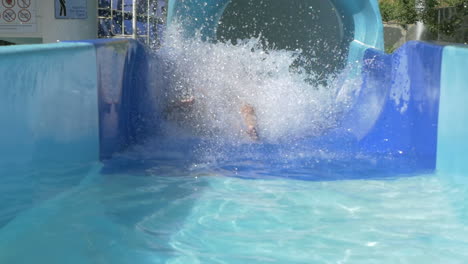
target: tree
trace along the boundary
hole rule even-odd
[[[447,35],[453,35],[458,29],[462,27],[464,19],[468,14],[468,0],[379,0],[383,20],[386,22],[396,22],[403,25],[413,24],[418,21],[422,21],[431,32],[442,32]],[[439,22],[439,8],[443,7],[455,7],[456,13],[450,19]],[[424,8],[417,10],[417,3],[424,3]]]
[[[421,19],[431,32],[441,32],[448,36],[452,35],[459,29],[463,26],[464,19],[468,16],[468,0],[447,0],[443,1],[433,0],[426,0],[426,8],[421,15]],[[455,7],[456,13],[452,17],[446,20],[439,21],[438,9],[442,7]]]

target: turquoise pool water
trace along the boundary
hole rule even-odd
[[[187,154],[173,152],[164,154],[164,161],[154,154],[150,159],[141,159],[151,151],[147,147],[126,155],[127,160],[133,158],[147,165],[109,172],[99,163],[31,171],[25,170],[0,178],[1,194],[0,263],[152,263],[466,263],[468,259],[468,217],[464,200],[468,192],[467,184],[455,176],[431,174],[411,175],[396,175],[382,179],[323,181],[303,181],[280,178],[260,179],[246,179],[231,176],[252,177],[277,173],[260,164],[253,164],[250,170],[237,171],[228,166],[224,169],[203,163],[181,164],[179,160]],[[300,173],[314,174],[314,169]]]

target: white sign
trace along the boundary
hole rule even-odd
[[[87,0],[55,0],[55,18],[60,19],[87,19]]]
[[[37,31],[36,12],[36,0],[1,0],[0,9],[0,33],[29,33]]]

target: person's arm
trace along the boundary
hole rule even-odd
[[[257,118],[255,113],[255,109],[251,105],[247,104],[244,104],[241,109],[242,117],[243,115],[244,122],[247,128],[246,132],[252,140],[258,140],[259,138],[257,131]]]

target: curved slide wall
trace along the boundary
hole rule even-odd
[[[395,161],[395,165],[404,171],[427,170],[460,175],[468,173],[467,159],[468,161],[468,109],[465,101],[468,89],[468,76],[465,72],[468,66],[468,45],[454,45],[442,46],[420,42],[409,42],[392,54],[385,54],[373,49],[366,50],[363,60],[363,83],[358,101],[354,107],[348,114],[342,127],[353,138],[358,151],[372,154],[378,157],[390,157]]]
[[[98,158],[98,134],[97,97],[96,52],[93,45],[85,43],[59,43],[57,44],[2,47],[0,51],[0,121],[1,125],[0,134],[0,172],[2,165],[53,162],[75,162],[95,160]]]
[[[2,82],[0,89],[0,147],[0,165],[11,164],[57,162],[77,162],[103,160],[139,142],[154,131],[154,103],[149,95],[152,89],[160,89],[148,86],[148,55],[142,44],[129,40],[92,40],[81,42],[27,46],[5,47],[0,49],[0,75]],[[323,144],[352,153],[362,153],[393,162],[390,166],[403,168],[409,172],[423,169],[462,173],[468,170],[466,165],[467,149],[466,134],[468,130],[467,109],[464,101],[468,78],[464,72],[467,67],[468,50],[467,46],[440,46],[419,42],[410,42],[389,56],[376,49],[367,49],[362,60],[363,83],[359,99],[339,129],[329,138],[321,138]]]
[[[334,13],[338,18],[328,21],[335,23],[335,26],[351,36],[342,36],[342,38],[350,38],[366,45],[380,49],[383,49],[383,31],[379,9],[377,1],[371,0],[357,0],[353,1],[331,0],[325,0],[315,1],[309,0],[307,1],[302,1],[304,6],[312,11],[314,15],[320,16],[321,11],[326,15]],[[219,1],[209,0],[202,1],[198,0],[169,0],[168,21],[169,27],[174,20],[180,20],[183,24],[189,35],[193,35],[197,29],[207,38],[215,38],[217,28],[225,10],[232,5],[238,5],[248,8],[256,1],[250,0],[223,0]],[[314,26],[313,23],[321,21],[311,19],[298,26]],[[291,4],[289,2],[280,6],[283,12],[288,12]],[[322,35],[317,35],[316,38],[322,38]],[[299,10],[291,10],[297,14]],[[293,8],[300,7],[292,5]],[[291,17],[293,23],[295,18]],[[277,5],[279,3],[271,3]],[[264,7],[268,7],[267,3]]]
[[[354,64],[362,60],[363,52],[369,47],[383,50],[383,29],[377,0],[355,0],[351,1],[329,0],[283,1],[279,0],[269,1],[243,0],[169,0],[168,25],[178,21],[183,27],[187,36],[192,36],[199,31],[204,39],[214,41],[235,41],[239,39],[258,37],[266,41],[272,46],[294,50],[302,49],[305,56],[314,58],[312,64],[305,67],[320,75],[327,75],[349,64]]]
[[[437,162],[437,170],[444,173],[462,174],[466,174],[468,170],[468,105],[466,101],[468,97],[468,76],[467,72],[468,66],[468,46],[448,46],[443,49],[443,58],[441,68],[441,88],[439,118],[438,133]]]
[[[171,0],[169,4],[169,26],[177,20],[190,38],[198,31],[207,41],[234,41],[239,38],[255,37],[261,32],[266,39],[281,48],[300,48],[308,55],[319,54],[318,61],[323,60],[315,68],[322,69],[331,62],[334,71],[346,64],[362,73],[363,83],[357,102],[344,119],[341,127],[326,137],[318,140],[329,148],[345,149],[348,153],[362,153],[378,157],[394,170],[404,163],[404,170],[426,169],[433,170],[436,166],[436,160],[443,160],[437,154],[438,116],[442,58],[444,47],[424,43],[410,42],[391,55],[386,55],[381,52],[383,44],[382,27],[377,1],[371,0],[347,1],[330,0],[312,1],[301,1],[294,4],[276,1],[228,0],[221,1]],[[319,39],[331,48],[328,52],[323,45],[310,45],[311,41]],[[453,56],[450,52],[454,47],[447,48],[446,57]],[[450,71],[445,70],[442,74],[449,75]],[[290,43],[301,43],[296,46]],[[312,51],[307,53],[307,47]],[[442,83],[447,82],[442,77]],[[454,86],[461,86],[460,82]]]
[[[441,64],[443,47],[420,42],[409,42],[392,54],[388,55],[376,50],[369,49],[364,53],[362,74],[363,83],[359,97],[354,107],[348,114],[344,121],[343,128],[350,132],[356,140],[360,151],[391,159],[396,162],[394,166],[399,167],[399,162],[404,162],[406,168],[402,170],[420,169],[433,170],[435,166],[436,156]]]
[[[146,51],[139,43],[128,40],[97,40],[79,43],[64,43],[43,45],[7,47],[0,50],[0,74],[2,82],[0,89],[0,120],[3,128],[0,132],[0,155],[2,164],[53,161],[88,161],[111,158],[112,154],[124,150],[153,132],[154,104],[148,96],[155,87],[148,86],[148,63]],[[363,59],[363,84],[358,101],[345,119],[341,127],[330,137],[333,147],[342,149],[351,153],[365,153],[378,157],[390,158],[398,164],[403,161],[408,170],[437,168],[442,171],[468,171],[466,166],[468,121],[466,117],[465,93],[468,88],[468,76],[463,72],[467,67],[468,50],[466,46],[440,46],[418,42],[410,42],[392,54],[385,54],[378,50],[368,49]]]
[[[146,80],[148,66],[146,51],[142,45],[132,40],[93,40],[89,41],[38,45],[8,46],[0,49],[0,114],[0,171],[8,165],[55,163],[78,163],[110,158],[113,153],[121,151],[143,138],[150,119],[153,112],[143,98],[148,98],[145,93],[149,91]]]

